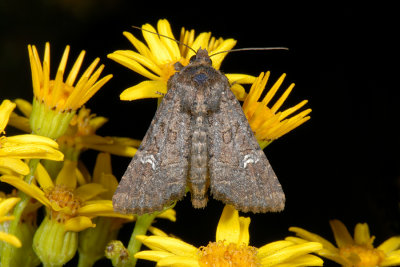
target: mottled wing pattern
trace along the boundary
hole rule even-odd
[[[239,103],[229,88],[222,93],[219,111],[212,113],[209,117],[210,126],[208,131],[209,149],[210,147],[209,158],[210,188],[213,198],[220,200],[227,204],[231,204],[237,209],[245,212],[250,211],[255,213],[259,212],[278,211],[284,210],[285,197],[280,184],[271,166],[264,153],[259,146]]]
[[[180,88],[171,88],[165,96],[155,115],[153,120],[138,150],[133,158],[121,180],[119,185],[113,197],[113,202],[114,210],[126,214],[142,214],[161,210],[173,200],[177,200],[183,197],[185,193],[186,181],[188,169],[188,162],[189,148],[187,145],[190,134],[188,125],[190,125],[190,116],[186,113],[181,112],[180,93]]]

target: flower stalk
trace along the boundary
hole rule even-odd
[[[127,249],[129,253],[129,257],[131,258],[130,262],[132,262],[132,266],[136,266],[137,259],[133,257],[138,251],[139,253],[142,243],[140,240],[136,239],[136,236],[141,235],[145,235],[148,229],[155,218],[159,213],[160,212],[154,212],[156,213],[151,213],[142,215],[137,217],[137,220],[128,245]]]

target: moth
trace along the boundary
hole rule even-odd
[[[207,50],[199,49],[186,67],[176,65],[177,72],[168,80],[168,89],[138,150],[127,168],[113,197],[113,206],[115,211],[126,214],[141,214],[160,211],[173,201],[183,199],[187,187],[190,191],[192,205],[196,208],[206,207],[208,191],[213,198],[234,206],[237,210],[254,213],[284,210],[285,196],[278,180],[268,160],[259,145],[253,133],[238,101],[231,90],[227,77],[213,67]]]

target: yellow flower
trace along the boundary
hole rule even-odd
[[[295,115],[290,116],[304,106],[307,102],[307,100],[303,100],[298,104],[283,111],[278,111],[294,87],[293,83],[289,86],[279,99],[270,108],[268,106],[280,87],[286,75],[284,74],[277,80],[261,101],[259,101],[268,80],[270,72],[265,73],[267,74],[261,73],[253,84],[243,104],[243,110],[256,137],[262,149],[263,149],[274,140],[282,136],[310,119],[308,115],[311,111],[311,109],[306,109]]]
[[[141,141],[125,137],[104,136],[106,137],[97,135],[96,131],[104,125],[108,120],[107,118],[91,113],[91,110],[82,106],[80,110],[73,116],[65,133],[56,140],[60,146],[60,150],[64,153],[66,158],[73,160],[77,160],[80,153],[87,149],[92,149],[104,152],[108,152],[115,155],[130,157],[133,157],[137,150]],[[19,111],[23,114],[23,117],[13,112],[11,115],[9,124],[19,129],[27,132],[31,131],[27,117],[29,118],[32,110],[32,105],[24,99],[16,99],[15,102]]]
[[[302,244],[296,244],[290,241],[278,241],[267,244],[258,249],[249,245],[249,230],[250,218],[243,217],[239,217],[238,212],[231,206],[227,205],[224,209],[217,227],[216,236],[216,242],[210,242],[207,246],[203,247],[197,248],[176,238],[169,237],[165,235],[141,236],[136,237],[152,250],[142,251],[135,254],[135,258],[150,260],[157,262],[157,266],[222,266],[322,266],[323,262],[320,258],[309,254],[321,249],[322,245],[316,242],[306,242]]]
[[[298,243],[312,241],[321,243],[323,245],[323,249],[316,252],[321,256],[336,262],[347,267],[364,267],[387,266],[400,266],[400,236],[391,237],[376,248],[372,245],[375,237],[370,235],[369,226],[365,223],[358,223],[355,227],[354,234],[354,238],[351,236],[346,227],[340,220],[331,220],[330,223],[336,241],[337,247],[335,247],[332,243],[320,236],[297,227],[290,227],[289,230],[296,233],[301,238],[292,238],[288,237],[288,239]]]
[[[179,43],[176,42],[169,23],[165,18],[158,21],[157,30],[149,24],[142,25],[142,32],[147,45],[135,38],[131,33],[125,32],[123,33],[134,46],[138,52],[127,50],[118,50],[108,55],[109,58],[134,71],[150,79],[127,89],[120,96],[121,100],[133,100],[145,98],[161,98],[167,91],[167,81],[176,71],[175,67],[178,65],[186,66],[190,59],[199,48],[207,49],[210,55],[214,54],[221,51],[226,51],[232,49],[237,41],[233,39],[226,39],[211,37],[211,32],[206,32],[200,33],[195,39],[195,34],[194,30],[188,31],[182,28]],[[239,99],[243,99],[246,94],[244,89],[240,84],[253,82],[255,78],[253,76],[242,74],[226,74],[232,86],[232,90]],[[212,57],[213,67],[218,69],[227,53],[221,53]],[[188,46],[194,50],[189,49]]]
[[[83,176],[77,173],[77,162],[66,160],[54,183],[41,163],[37,165],[35,177],[42,190],[34,183],[29,184],[18,177],[7,175],[0,177],[1,181],[8,183],[12,185],[29,196],[36,199],[46,207],[46,215],[35,233],[33,240],[33,248],[35,252],[44,265],[53,266],[60,266],[66,263],[75,255],[78,245],[78,232],[96,226],[92,221],[93,218],[100,216],[125,218],[133,221],[133,216],[122,215],[114,212],[111,200],[93,199],[98,195],[107,190],[102,185],[94,183],[88,183],[77,187],[77,176]]]
[[[85,71],[77,83],[75,83],[85,55],[85,51],[82,51],[75,62],[66,80],[64,81],[64,74],[70,49],[67,45],[60,63],[54,80],[50,80],[50,45],[46,42],[43,63],[42,65],[36,47],[29,45],[28,49],[32,75],[32,80],[35,99],[49,107],[54,109],[59,112],[75,110],[79,108],[89,100],[107,81],[111,79],[112,75],[108,75],[97,81],[105,65],[101,65],[97,70],[96,67],[100,60],[99,58],[95,59],[91,65]]]
[[[58,144],[54,141],[46,137],[31,134],[27,134],[11,136],[7,136],[3,135],[5,127],[6,127],[11,113],[15,107],[15,104],[8,100],[4,100],[0,106],[0,174],[14,174],[27,175],[29,172],[29,167],[21,159],[46,159],[59,161],[63,160],[63,154],[58,149]]]
[[[9,211],[13,208],[20,199],[15,197],[10,197],[12,198],[0,198],[0,224],[14,219],[14,216],[10,216],[8,215]],[[22,245],[20,241],[16,236],[0,231],[0,240],[11,244],[16,247],[21,247]]]
[[[95,59],[82,75],[78,82],[74,83],[77,77],[85,55],[85,51],[82,51],[75,62],[68,76],[64,81],[64,74],[70,49],[67,45],[60,63],[54,80],[50,80],[50,44],[46,43],[43,61],[42,65],[36,47],[29,45],[28,49],[32,75],[32,81],[34,94],[33,107],[30,119],[30,126],[34,133],[56,139],[64,133],[75,111],[88,101],[107,81],[111,79],[112,75],[108,75],[97,81],[105,65],[102,65],[96,69],[96,67],[99,62],[99,58]]]
[[[54,183],[41,164],[38,165],[35,177],[41,188],[33,183],[29,184],[17,177],[9,175],[3,175],[0,180],[10,184],[41,203],[47,208],[47,214],[51,219],[56,221],[65,225],[65,230],[78,232],[90,227],[95,227],[90,218],[98,216],[118,217],[132,219],[132,216],[126,216],[118,213],[114,213],[111,200],[91,200],[99,194],[108,190],[99,184],[95,183],[89,183],[77,187],[77,176],[83,176],[77,173],[76,162],[72,161],[66,160]]]

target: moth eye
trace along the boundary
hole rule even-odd
[[[190,58],[189,63],[193,63],[196,59],[196,55],[194,55]]]

